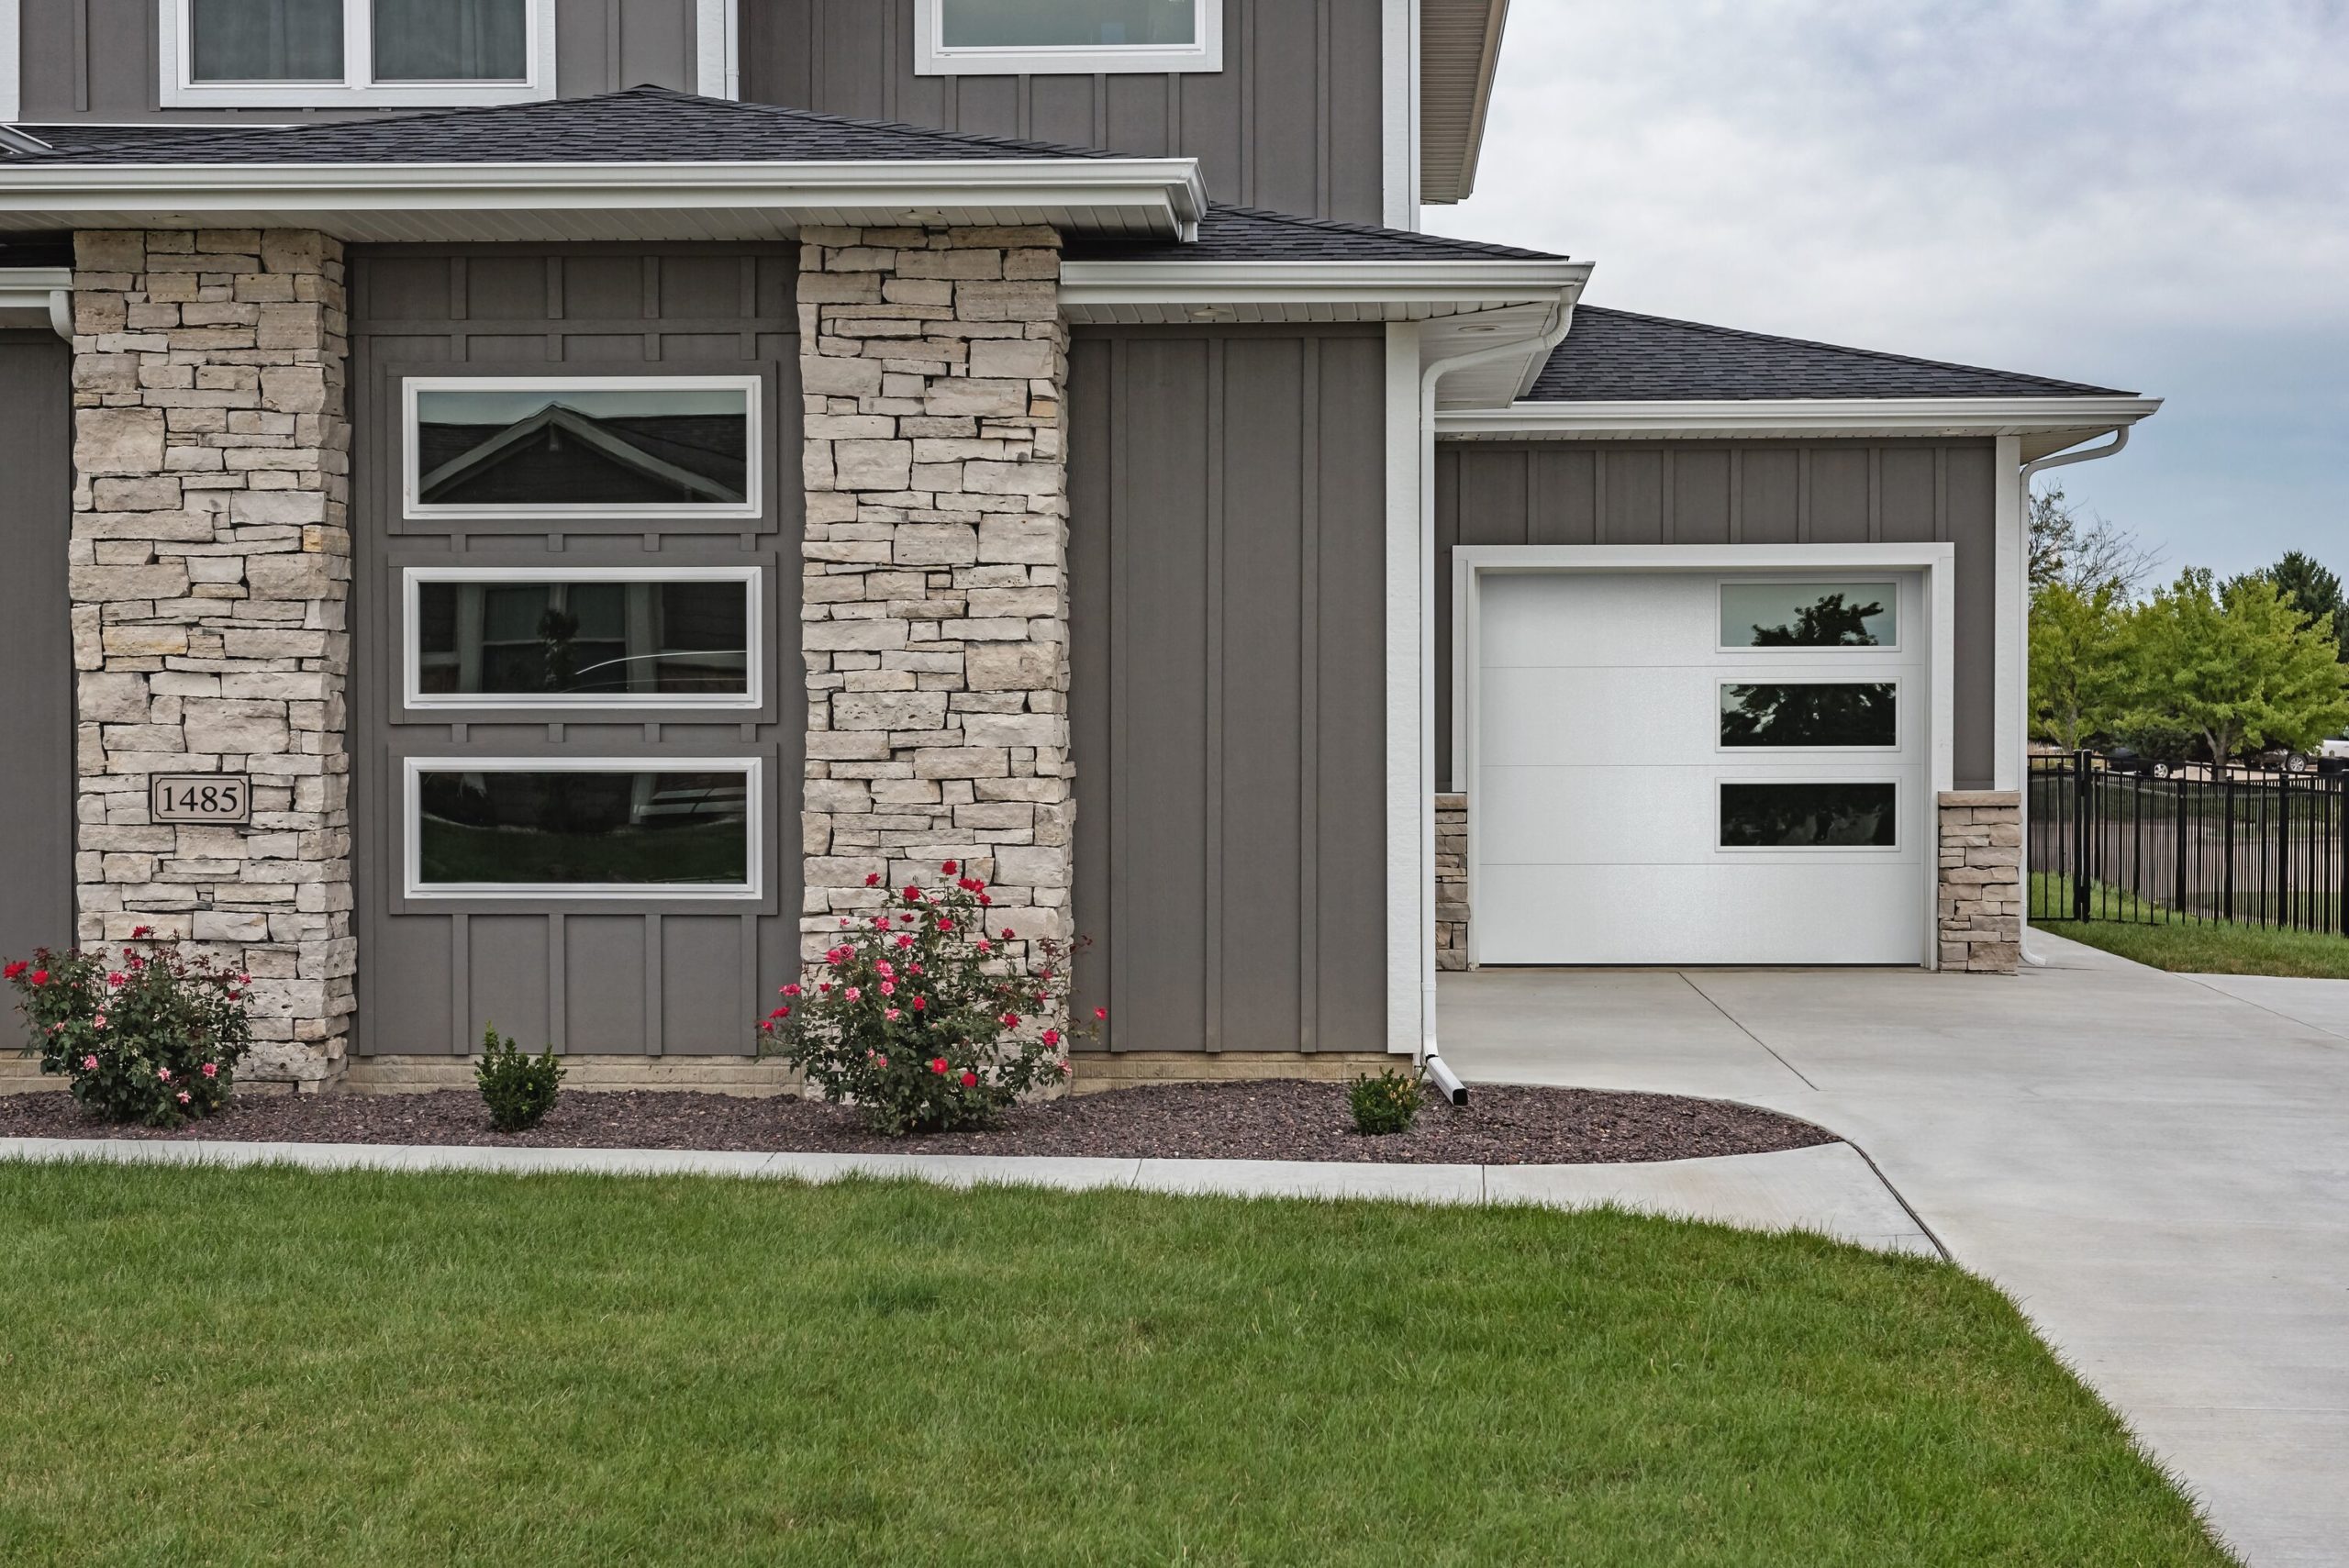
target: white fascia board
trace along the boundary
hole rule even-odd
[[[1998,436],[2078,430],[2101,431],[2134,424],[2160,409],[2159,398],[2087,395],[1998,398],[1892,398],[1538,402],[1521,400],[1506,408],[1444,412],[1438,417],[1438,433],[1446,437],[1653,438],[1792,437],[1830,434]]]
[[[1591,263],[1554,261],[1078,261],[1063,264],[1060,294],[1065,306],[1335,304],[1440,304],[1467,310],[1554,302],[1563,293],[1578,292],[1590,276]]]
[[[128,165],[0,163],[0,228],[8,207],[47,215],[150,213],[280,212],[295,217],[344,212],[659,210],[717,208],[869,213],[877,220],[930,209],[1019,209],[1067,215],[1070,228],[1092,228],[1114,214],[1117,231],[1193,239],[1207,200],[1196,159],[1038,160],[568,163]]]
[[[20,117],[22,100],[21,29],[19,0],[0,0],[0,123],[13,124]]]

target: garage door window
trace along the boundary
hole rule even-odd
[[[1725,649],[1777,649],[1898,648],[1898,590],[1892,582],[1771,582],[1734,581],[1720,584],[1720,648]]]
[[[1781,748],[1809,749],[1890,750],[1898,745],[1898,684],[1894,682],[1809,682],[1724,683],[1720,687],[1721,747],[1742,749]]]
[[[411,760],[406,768],[409,893],[428,896],[757,896],[759,766],[753,760]]]
[[[1890,849],[1898,846],[1897,784],[1890,783],[1729,782],[1720,785],[1720,846],[1726,849]]]

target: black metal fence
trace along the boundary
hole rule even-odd
[[[2155,924],[2176,921],[2222,921],[2349,935],[2349,778],[2232,768],[2183,767],[2160,776],[2087,752],[2030,759],[2026,854],[2032,922],[2099,919]]]

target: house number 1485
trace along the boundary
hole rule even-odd
[[[150,784],[150,820],[158,824],[240,824],[250,822],[251,811],[250,778],[244,774],[155,775]]]

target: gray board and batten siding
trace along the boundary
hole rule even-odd
[[[1457,545],[1693,545],[1948,542],[1955,545],[1954,772],[1959,789],[1989,789],[1994,767],[1996,547],[1994,528],[1996,470],[1991,441],[1956,440],[1681,442],[1442,442],[1436,456],[1438,779],[1452,779],[1453,546]]]
[[[795,247],[786,244],[358,247],[351,258],[354,548],[352,717],[360,1054],[431,1054],[469,1051],[489,1020],[529,1048],[548,1040],[572,1054],[747,1055],[755,1022],[797,970],[802,877],[797,817],[805,753],[806,694],[798,646],[803,514]],[[573,710],[467,715],[403,707],[397,567],[408,563],[493,566],[754,566],[761,570],[764,707],[736,714]],[[401,517],[399,382],[403,372],[437,375],[758,374],[763,378],[762,512],[754,518],[450,522]],[[764,773],[759,836],[763,896],[743,902],[408,899],[403,881],[399,762],[404,757],[566,757],[759,758]]]
[[[1076,778],[1074,925],[1093,941],[1077,963],[1079,1018],[1109,1008],[1111,1050],[1163,1051],[1377,1051],[1385,1049],[1384,339],[1378,328],[1077,328],[1070,382],[1073,764]]]
[[[161,11],[158,0],[20,0],[21,120],[29,124],[162,120],[214,123],[239,115],[272,124],[403,111],[341,108],[223,110],[160,107]],[[696,90],[696,0],[557,0],[557,90],[562,97],[584,97],[645,84]],[[763,0],[745,0],[746,11],[757,12]]]
[[[1190,156],[1199,158],[1210,194],[1219,202],[1375,224],[1384,221],[1382,0],[1224,0],[1224,70],[1215,72],[925,76],[915,73],[915,0],[746,0],[740,25],[742,98],[864,119],[894,120],[952,130],[1096,148],[1136,157]]]
[[[25,960],[40,945],[64,950],[74,943],[75,706],[68,557],[72,513],[70,350],[51,331],[0,329],[0,429],[6,432],[5,483],[0,483],[0,809],[7,827],[0,835],[0,956]]]

